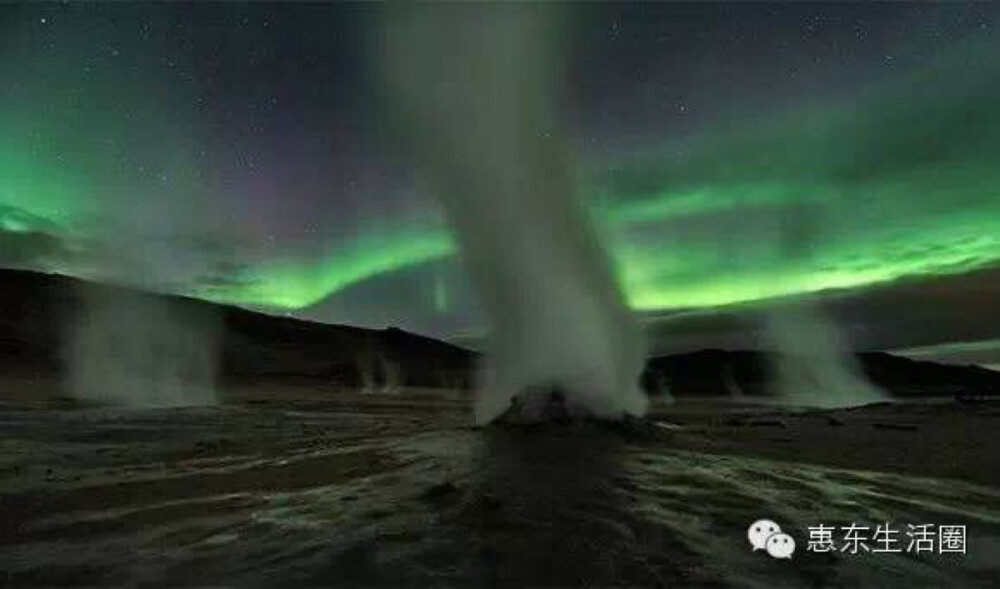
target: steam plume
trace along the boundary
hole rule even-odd
[[[189,301],[175,301],[141,293],[115,289],[96,288],[85,291],[83,311],[70,332],[69,359],[70,388],[81,400],[134,409],[214,404],[216,400],[215,382],[217,317],[205,306]]]
[[[783,402],[818,407],[846,407],[875,402],[885,398],[885,393],[867,380],[854,358],[852,345],[846,340],[840,327],[820,309],[807,302],[802,301],[770,312],[765,317],[765,338],[769,347],[774,351],[772,366],[773,387]],[[778,255],[785,257],[790,265],[802,264],[815,251],[822,234],[818,220],[836,221],[839,217],[835,206],[828,205],[818,210],[811,208],[791,208],[777,219]]]
[[[481,374],[481,391],[476,413],[478,422],[488,422],[504,410],[514,395],[532,386],[557,386],[567,391],[571,402],[603,418],[645,413],[646,399],[637,385],[646,350],[637,325],[624,303],[607,258],[575,193],[571,160],[559,132],[556,94],[561,73],[561,22],[556,8],[519,3],[407,7],[387,15],[384,61],[390,93],[439,196],[481,300],[493,322],[489,358]]]
[[[795,308],[770,313],[766,320],[766,335],[771,348],[777,352],[773,366],[773,386],[783,402],[818,407],[844,407],[876,402],[885,398],[885,393],[869,382],[864,376],[853,355],[853,351],[837,325],[818,310],[799,304]]]

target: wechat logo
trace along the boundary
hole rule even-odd
[[[779,559],[790,559],[795,550],[795,541],[790,535],[783,533],[776,522],[762,518],[751,524],[747,531],[747,538],[754,551],[765,550],[771,557]]]

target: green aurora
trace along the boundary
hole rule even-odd
[[[630,304],[637,310],[704,308],[835,289],[865,287],[906,277],[963,273],[1000,262],[1000,74],[993,46],[969,45],[923,70],[848,99],[770,118],[752,125],[719,122],[714,131],[668,142],[653,153],[630,154],[612,165],[585,171],[581,191],[605,240]],[[45,230],[70,243],[114,238],[94,220],[122,203],[114,196],[181,191],[197,195],[211,194],[218,182],[204,161],[190,156],[199,144],[195,112],[178,112],[167,98],[176,94],[138,75],[112,103],[107,80],[65,81],[66,71],[28,77],[30,83],[0,103],[0,227],[11,233]],[[255,260],[232,281],[181,287],[185,294],[219,302],[290,310],[307,308],[369,280],[455,256],[455,246],[439,216],[430,221],[401,219],[360,230],[355,238],[328,243],[319,254],[294,253]],[[170,173],[169,188],[157,183],[161,179],[118,170],[134,150],[156,148]],[[63,85],[84,88],[65,99],[66,111],[53,113],[33,105],[33,93],[66,91]],[[453,302],[439,278],[433,278],[433,298],[440,311]],[[86,274],[78,265],[56,259],[50,268],[69,274]],[[139,122],[115,105],[144,103]],[[155,146],[141,147],[138,130],[159,137]]]

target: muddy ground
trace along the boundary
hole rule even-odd
[[[264,586],[678,586],[991,586],[1000,580],[1000,404],[953,402],[881,405],[838,411],[808,411],[708,401],[656,405],[647,426],[627,431],[587,425],[567,428],[473,428],[465,394],[420,390],[368,395],[321,386],[278,382],[232,387],[219,407],[124,412],[88,407],[38,393],[48,385],[29,379],[3,383],[0,392],[0,585],[114,584]],[[840,551],[843,532],[835,533],[835,552],[808,551],[809,527],[888,524],[899,531],[898,553]],[[965,553],[908,553],[907,524],[966,525]],[[750,523],[762,517],[776,521],[798,544],[790,561],[751,550],[745,534]]]

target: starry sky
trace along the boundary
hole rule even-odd
[[[1000,7],[992,3],[821,3],[580,4],[571,7],[560,129],[537,129],[539,135],[564,134],[574,150],[579,190],[603,238],[628,302],[645,320],[659,350],[755,345],[757,313],[806,299],[815,300],[840,321],[858,347],[903,350],[916,357],[1000,365],[1000,125]],[[37,269],[126,284],[320,321],[380,327],[391,325],[470,343],[486,328],[440,209],[390,121],[397,106],[382,92],[371,54],[382,44],[378,4],[125,4],[29,3],[0,5],[0,266]]]

